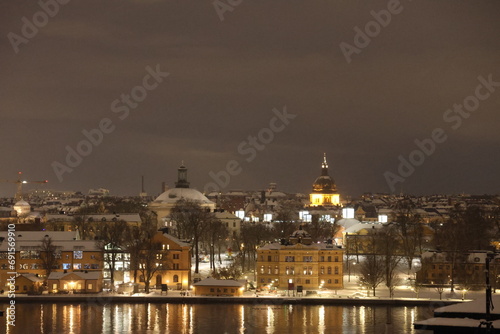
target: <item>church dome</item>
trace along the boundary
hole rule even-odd
[[[324,160],[322,164],[322,171],[321,175],[317,178],[316,179],[313,184],[313,190],[312,188],[313,193],[332,194],[337,192],[336,186],[334,180],[329,176],[328,171],[328,165],[326,160],[326,156],[325,154],[324,159]]]
[[[178,200],[182,199],[189,200],[196,202],[200,204],[213,204],[213,202],[211,201],[199,191],[195,189],[187,188],[174,188],[166,191],[159,196],[153,201],[156,203],[168,203],[175,204]]]

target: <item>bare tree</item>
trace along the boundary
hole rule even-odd
[[[118,259],[122,257],[123,251],[126,247],[126,238],[128,227],[127,223],[123,220],[117,221],[105,222],[99,231],[96,237],[97,237],[96,245],[101,251],[103,255],[103,261],[107,264],[110,275],[111,288],[114,286],[114,276]]]
[[[385,261],[383,256],[377,254],[377,252],[380,248],[380,242],[381,238],[378,236],[377,231],[373,230],[369,232],[367,243],[367,251],[365,260],[361,262],[359,266],[360,278],[361,283],[366,286],[372,289],[373,293],[375,297],[376,289],[384,280],[385,272]]]
[[[394,291],[396,286],[399,281],[397,277],[397,272],[396,270],[400,262],[401,258],[398,254],[399,248],[398,250],[397,236],[397,232],[394,226],[391,224],[383,227],[379,232],[377,237],[379,238],[377,245],[380,253],[383,257],[385,273],[385,283],[389,290],[390,295],[391,299],[394,295]]]
[[[40,247],[40,260],[45,271],[46,276],[46,280],[51,273],[54,268],[58,265],[60,259],[60,255],[57,251],[57,248],[50,237],[47,236],[42,239]]]
[[[276,238],[286,238],[295,231],[297,227],[298,215],[299,210],[302,208],[302,203],[296,200],[287,199],[279,202],[279,206],[277,210],[277,214],[274,220],[274,234]]]
[[[222,244],[229,234],[227,227],[218,219],[213,218],[208,221],[207,226],[205,230],[203,235],[203,239],[208,246],[210,259],[210,268],[215,270],[215,252],[216,246],[219,246],[219,261],[220,259],[220,245]]]
[[[199,265],[200,243],[202,240],[202,235],[208,224],[213,218],[213,213],[209,212],[209,210],[200,206],[197,202],[191,200],[179,199],[171,211],[171,219],[176,223],[177,238],[184,239],[188,238],[192,240],[193,245],[195,248],[195,273],[199,273]]]
[[[401,243],[403,256],[406,260],[409,272],[412,268],[412,261],[416,254],[422,251],[423,230],[420,216],[416,211],[416,205],[410,198],[406,198],[397,202],[394,207],[393,220],[396,224],[398,228],[398,232]]]

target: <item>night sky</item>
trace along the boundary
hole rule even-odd
[[[213,174],[228,169],[233,173],[225,189],[261,190],[274,181],[282,191],[308,193],[315,178],[319,175],[324,151],[327,155],[331,174],[342,196],[355,196],[365,192],[402,192],[416,194],[451,193],[498,194],[500,162],[500,1],[442,1],[268,0],[172,1],[161,0],[81,1],[73,0],[59,6],[57,14],[45,15],[37,1],[9,0],[0,3],[1,59],[0,179],[16,179],[19,170],[30,180],[49,180],[48,189],[86,191],[99,187],[110,188],[112,195],[138,195],[142,174],[146,179],[146,192],[158,195],[162,181],[173,187],[181,160],[188,166],[191,186],[202,191]],[[66,162],[67,148],[76,149],[86,132],[101,126],[107,131],[100,137],[95,130],[94,144],[79,146],[87,155],[70,165]],[[398,172],[399,158],[411,159],[419,165],[403,176]],[[415,141],[430,138],[435,130],[438,141],[425,141],[429,154],[414,152],[418,147]],[[0,196],[13,196],[16,185],[0,182]],[[448,111],[466,100],[471,111]],[[405,180],[388,185],[386,171]],[[486,88],[480,77],[495,82]],[[121,100],[135,92],[136,100]],[[28,29],[36,17],[35,31]],[[257,138],[252,147],[250,136]],[[48,11],[57,11],[53,3]]]

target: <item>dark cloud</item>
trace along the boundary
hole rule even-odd
[[[397,171],[399,155],[408,156],[416,147],[413,140],[428,138],[435,128],[444,128],[449,138],[403,183],[397,185],[395,190],[413,193],[498,193],[500,89],[493,93],[456,131],[443,121],[443,112],[473,93],[480,75],[500,81],[499,1],[401,1],[402,13],[392,16],[390,23],[348,64],[339,46],[340,42],[353,43],[355,25],[362,28],[373,19],[371,12],[387,8],[388,1],[244,1],[220,21],[211,1],[82,1],[72,0],[15,54],[7,36],[11,31],[20,35],[23,17],[30,19],[40,8],[35,1],[11,1],[0,5],[0,28],[4,37],[0,42],[2,118],[0,122],[0,179],[13,179],[19,169],[30,179],[49,179],[51,188],[81,190],[106,186],[115,194],[137,194],[141,175],[145,175],[149,193],[159,193],[161,180],[173,186],[178,166],[183,159],[189,168],[192,185],[201,189],[210,179],[208,173],[223,170],[230,159],[240,161],[243,171],[231,179],[228,189],[260,189],[275,181],[282,190],[307,193],[319,170],[323,152],[327,152],[332,174],[343,194],[356,195],[365,191],[388,192],[384,171]],[[71,174],[65,174],[63,183],[58,181],[51,166],[54,161],[64,162],[66,145],[74,147],[84,138],[81,131],[95,128],[103,118],[110,118],[116,127]],[[157,66],[171,74],[123,121],[111,109],[112,102],[142,82],[147,66]],[[238,151],[238,145],[269,125],[273,108],[281,109],[286,105],[289,112],[298,116],[249,163]],[[1,184],[0,195],[7,196],[14,193],[13,185]]]

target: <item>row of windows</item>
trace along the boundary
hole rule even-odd
[[[279,262],[279,255],[273,255],[275,256],[268,255],[267,257],[267,261],[270,262]],[[296,256],[285,256],[284,262],[296,262]],[[325,256],[320,256],[320,258],[319,262],[328,262],[332,262],[332,256],[327,256],[325,261]],[[302,256],[301,260],[303,261],[301,262],[313,262],[313,256]],[[334,262],[339,262],[339,256],[335,256],[334,258]],[[265,261],[265,256],[261,254],[261,261]],[[297,256],[297,262],[300,262],[300,257]]]
[[[261,274],[273,274],[278,275],[279,273],[279,268],[278,266],[274,266],[274,271],[272,267],[273,266],[267,266],[267,271],[265,266],[261,266],[260,271]],[[305,275],[313,275],[313,271],[311,266],[305,267],[307,266],[304,266],[302,272]],[[291,267],[287,266],[286,269],[286,275],[295,275],[295,267]],[[334,269],[334,274],[337,275],[340,273],[339,267],[335,266],[333,269]],[[325,274],[325,267],[321,266],[323,267],[320,267],[320,274]],[[327,274],[332,274],[332,268],[333,267],[327,267]]]
[[[67,270],[71,270],[71,269],[75,270],[88,269],[99,269],[99,265],[97,264],[83,264],[79,263],[71,265],[71,263],[63,263],[62,265],[62,269]],[[19,269],[22,270],[30,270],[28,269],[35,270],[44,269],[44,266],[40,264],[36,263],[31,263],[29,264],[19,264]],[[3,263],[0,267],[1,270],[6,270],[8,269],[8,265]],[[61,265],[54,265],[53,264],[52,269],[61,269]]]
[[[301,284],[303,283],[301,278],[297,278],[294,283]],[[311,280],[309,279],[305,279],[304,282],[304,284],[311,284]],[[339,284],[339,280],[338,279],[334,279],[334,284]],[[327,282],[327,284],[332,284],[332,279],[328,279]],[[273,283],[273,279],[269,279],[268,278],[267,283]],[[266,283],[264,278],[261,278],[260,281],[262,283]]]

